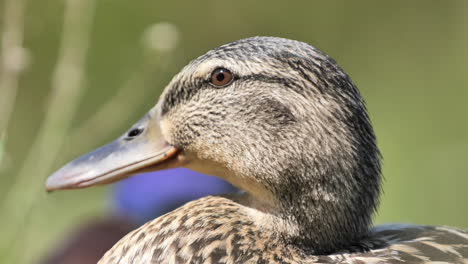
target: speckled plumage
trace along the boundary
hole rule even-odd
[[[315,255],[307,249],[301,248],[285,243],[281,237],[258,228],[245,212],[247,208],[226,197],[211,196],[189,203],[174,211],[147,223],[143,226],[127,235],[109,251],[103,257],[99,263],[195,263],[199,264],[218,263],[349,263],[357,264],[374,263],[387,263],[391,264],[404,263],[436,263],[440,264],[449,263],[466,264],[468,260],[468,235],[466,231],[448,227],[440,227],[409,225],[385,225],[374,228],[367,237],[358,244],[329,255]]]
[[[227,44],[208,52],[190,63],[168,84],[156,106],[130,130],[146,131],[134,137],[124,136],[102,150],[115,149],[121,153],[132,146],[139,146],[156,135],[179,151],[179,165],[223,178],[246,192],[224,197],[213,196],[192,202],[147,224],[126,236],[109,251],[99,263],[361,263],[467,263],[468,235],[466,231],[442,227],[412,226],[391,226],[371,227],[371,217],[377,206],[381,182],[380,154],[364,103],[355,85],[333,59],[306,43],[286,39],[267,37],[254,37]],[[108,164],[114,155],[101,155],[96,162],[91,154],[67,166],[49,181],[53,189],[74,186],[74,167],[86,168],[101,163]],[[227,68],[235,78],[228,86],[218,87],[210,82],[210,75],[218,68]],[[99,183],[100,174],[89,173],[86,179]],[[69,181],[70,185],[61,184],[61,179]]]

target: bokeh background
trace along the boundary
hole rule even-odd
[[[384,190],[379,211],[375,218],[376,223],[397,222],[468,227],[468,1],[300,1],[288,2],[279,0],[259,1],[237,1],[205,0],[201,1],[113,0],[0,0],[0,35],[1,39],[0,62],[0,263],[33,263],[68,230],[85,219],[100,215],[109,210],[108,186],[47,194],[43,188],[45,178],[64,163],[118,136],[155,104],[159,94],[174,74],[190,60],[221,44],[249,36],[268,35],[296,39],[312,44],[335,58],[358,86],[366,100],[384,158]]]

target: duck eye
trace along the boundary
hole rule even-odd
[[[216,68],[211,75],[211,82],[214,86],[219,87],[223,87],[228,85],[232,82],[233,78],[233,74],[228,70],[224,68]]]
[[[127,139],[131,139],[139,135],[143,132],[144,128],[140,128],[142,127],[139,128],[135,128],[131,130],[127,133]]]

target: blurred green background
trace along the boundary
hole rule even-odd
[[[367,103],[384,158],[384,191],[376,223],[397,222],[468,227],[468,1],[301,1],[289,2],[277,0],[261,1],[168,1],[144,0],[138,1],[116,0],[0,0],[0,32],[2,39],[2,68],[0,95],[4,105],[0,105],[0,117],[12,109],[10,121],[0,125],[0,263],[35,263],[40,255],[77,223],[106,211],[106,187],[47,194],[43,189],[45,178],[64,163],[120,135],[155,103],[161,91],[175,73],[190,60],[221,44],[242,38],[259,35],[279,36],[308,42],[334,57],[359,87]],[[12,103],[10,109],[4,101]],[[9,38],[14,40],[9,47]]]

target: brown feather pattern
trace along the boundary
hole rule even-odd
[[[446,263],[466,264],[468,260],[468,231],[447,227],[420,226],[414,225],[385,225],[374,228],[366,238],[358,244],[334,254],[326,255],[314,255],[301,248],[288,244],[278,236],[258,228],[245,212],[246,208],[226,197],[210,196],[189,203],[171,212],[148,223],[127,235],[109,251],[104,256],[98,264],[125,263],[195,263],[199,264],[230,263],[310,263],[376,264],[423,263],[441,264]]]

